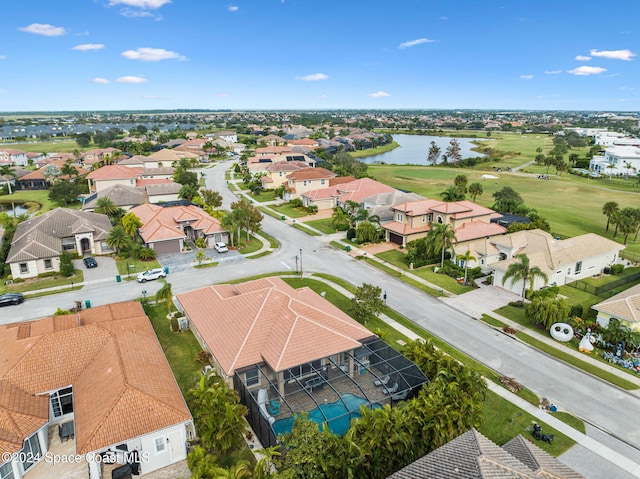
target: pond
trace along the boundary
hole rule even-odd
[[[400,146],[391,151],[370,157],[361,158],[360,161],[369,164],[405,164],[426,165],[430,164],[427,160],[428,152],[433,140],[440,149],[440,156],[438,163],[442,162],[442,155],[446,154],[446,150],[449,145],[452,138],[444,136],[411,135],[403,134],[397,134],[392,137]],[[456,138],[460,146],[462,159],[481,156],[483,155],[471,149],[476,146],[471,141],[483,141],[476,138]]]
[[[10,203],[0,203],[0,212],[6,212],[10,216],[17,216],[28,213],[28,209],[23,203],[15,202]]]

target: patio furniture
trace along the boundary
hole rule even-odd
[[[385,394],[389,395],[393,395],[394,394],[398,391],[399,387],[399,385],[396,381],[391,388],[386,388],[383,390]]]
[[[390,380],[390,376],[388,375],[374,381],[374,385],[378,387],[385,386],[387,385]]]
[[[58,430],[59,436],[61,441],[66,441],[70,438],[74,437],[74,420],[59,425]]]
[[[325,384],[325,380],[322,376],[318,375],[317,375],[305,381],[305,389],[309,392],[313,392],[314,389],[321,389],[323,388]]]

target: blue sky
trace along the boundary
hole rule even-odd
[[[588,0],[219,0],[18,0],[4,5],[0,20],[0,111],[155,109],[201,108],[206,109],[501,109],[640,111],[638,0],[618,0],[611,5]]]

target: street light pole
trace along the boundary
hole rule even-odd
[[[298,257],[296,254],[295,259],[295,266],[296,264],[295,269],[296,275],[297,275],[299,270],[298,269]]]
[[[303,276],[303,271],[302,254],[302,249],[299,250],[300,264],[300,278],[304,277]]]

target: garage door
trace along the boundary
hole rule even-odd
[[[394,233],[390,233],[390,237],[389,238],[390,242],[400,245],[403,245],[403,237],[400,235]]]
[[[154,243],[154,249],[157,254],[176,253],[180,253],[180,242],[177,240],[168,241],[158,242]]]

